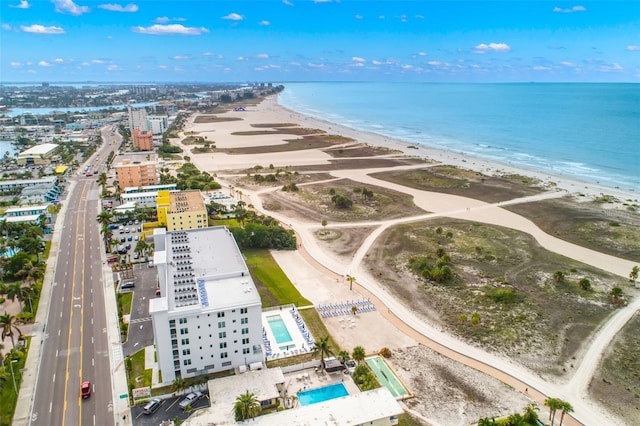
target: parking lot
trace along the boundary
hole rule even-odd
[[[185,412],[179,407],[179,403],[185,396],[173,397],[162,401],[160,408],[154,413],[146,416],[143,412],[144,404],[139,405],[131,408],[134,426],[158,426],[163,420],[171,420],[177,418],[181,420],[186,420],[194,411],[210,406],[209,394],[205,392],[203,398],[191,404],[191,412]]]
[[[127,341],[123,345],[124,356],[129,356],[143,348],[154,344],[151,318],[149,314],[149,300],[156,297],[157,281],[156,267],[148,267],[148,263],[138,263],[133,265],[133,270],[135,286],[131,289],[122,291],[132,291],[133,295],[130,314],[129,325],[130,323]]]

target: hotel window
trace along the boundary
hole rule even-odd
[[[250,349],[248,348],[243,348],[243,349],[242,353],[244,354],[248,354],[250,353]]]
[[[188,328],[182,328],[181,327],[180,332],[181,335],[188,334]]]
[[[190,349],[183,349],[182,353],[183,357],[185,355],[190,355]]]
[[[245,345],[249,344],[249,338],[243,338],[242,340],[242,344]]]
[[[220,354],[220,358],[223,359],[228,358],[228,354],[227,352],[223,352],[221,353]]]
[[[187,323],[187,319],[185,318],[180,318],[179,320],[179,324],[185,324]]]
[[[187,366],[190,365],[191,365],[191,361],[190,359],[186,359],[183,361],[183,365]]]
[[[225,338],[226,338],[226,332],[219,332],[219,337],[220,339]]]
[[[217,315],[218,318],[223,318],[225,315],[225,313],[223,312],[218,312]]]
[[[241,318],[241,324],[248,324],[248,318]]]
[[[183,345],[189,345],[189,339],[187,338],[183,339],[181,341],[182,346]]]
[[[218,328],[223,328],[225,327],[225,323],[223,320],[222,322],[218,322]]]
[[[240,311],[241,314],[247,314],[248,310],[248,308],[241,308]]]
[[[249,329],[248,328],[244,328],[241,330],[241,334],[247,334],[249,333]]]
[[[223,349],[227,347],[227,343],[225,342],[221,342],[219,345],[221,350],[222,349]]]

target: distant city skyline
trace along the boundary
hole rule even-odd
[[[640,1],[456,1],[272,0],[236,2],[193,0],[139,1],[5,0],[0,7],[0,82],[97,81],[112,82],[375,81],[474,82],[640,82]]]

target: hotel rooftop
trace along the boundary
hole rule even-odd
[[[166,270],[167,295],[163,291],[162,296],[167,296],[152,301],[159,303],[166,300],[168,310],[193,306],[208,307],[211,301],[215,301],[216,310],[256,303],[260,305],[260,298],[231,232],[225,227],[220,226],[186,231],[165,232],[164,229],[156,229],[154,240],[164,232],[165,251],[155,251],[154,260],[159,274]]]

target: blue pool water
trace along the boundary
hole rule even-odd
[[[280,315],[273,316],[267,317],[268,323],[276,340],[277,343],[280,344],[292,341],[292,338],[285,324]]]
[[[343,383],[338,383],[336,384],[297,393],[298,399],[301,405],[308,405],[325,401],[349,395]]]

